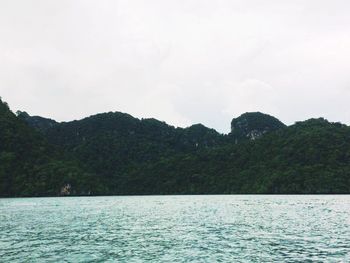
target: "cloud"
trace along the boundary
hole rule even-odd
[[[350,3],[344,0],[326,1],[311,1],[292,0],[288,1],[196,0],[163,1],[159,0],[64,0],[58,1],[36,0],[5,0],[0,2],[0,94],[13,108],[61,120],[78,119],[98,112],[111,111],[124,111],[139,117],[155,117],[174,125],[185,126],[200,122],[224,132],[228,132],[231,119],[247,111],[262,111],[274,115],[289,124],[306,118],[323,116],[333,121],[350,122],[350,115],[347,107],[350,96],[350,78],[348,72],[350,61],[350,18],[348,14]]]

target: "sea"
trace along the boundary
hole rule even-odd
[[[350,262],[350,195],[200,195],[196,196],[184,195],[182,196],[138,196],[26,198],[0,199],[0,262],[159,262],[342,262]]]

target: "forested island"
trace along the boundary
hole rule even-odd
[[[350,127],[340,123],[332,123],[322,118],[308,120],[287,126],[274,117],[261,113],[246,113],[232,120],[230,134],[223,134],[199,124],[184,128],[176,128],[155,119],[138,119],[124,113],[114,112],[99,114],[77,121],[61,122],[37,116],[31,116],[25,112],[13,113],[5,102],[0,99],[0,196],[5,197],[36,196],[93,195],[137,195],[160,194],[350,194]]]

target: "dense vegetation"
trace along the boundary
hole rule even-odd
[[[223,193],[277,193],[281,194],[288,193],[294,194],[299,193],[350,193],[350,129],[343,125],[329,123],[322,119],[306,121],[264,136],[258,140],[235,145],[230,145],[211,150],[204,151],[193,154],[187,154],[160,161],[147,166],[136,167],[132,172],[128,172],[118,183],[124,186],[118,190],[122,193],[124,188],[135,193],[204,193],[218,194]]]
[[[188,194],[269,193],[350,193],[350,127],[337,123],[330,123],[323,119],[313,119],[287,127],[274,117],[260,113],[246,113],[231,122],[232,132],[227,135],[223,135],[200,124],[194,125],[186,129],[173,127],[154,119],[138,119],[120,112],[99,114],[77,121],[58,123],[53,120],[18,112],[17,116],[11,112],[6,104],[0,101],[0,196],[53,196],[65,194],[75,195],[102,194]]]
[[[269,115],[258,112],[253,112],[251,113],[246,113],[237,118],[232,120],[231,125],[231,131],[230,136],[236,140],[236,143],[246,140],[253,140],[257,139],[266,133],[280,129],[286,127],[283,123],[277,119]]]
[[[0,100],[0,196],[50,196],[60,194],[61,188],[69,183],[74,189],[71,193],[78,194],[86,194],[92,188],[94,177],[83,169],[83,167],[76,161],[63,157],[62,152],[48,143],[44,137],[15,116],[9,109],[7,105]]]

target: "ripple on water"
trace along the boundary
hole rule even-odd
[[[134,262],[300,262],[350,262],[350,196],[148,196],[137,197],[95,197],[12,199],[0,199],[0,262],[99,262],[103,261]]]

